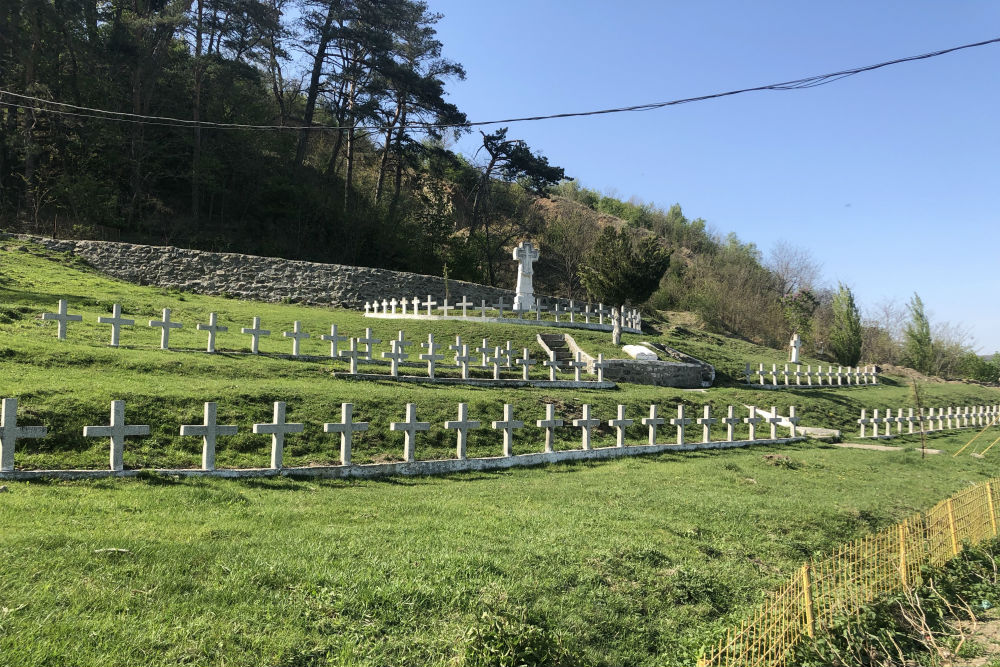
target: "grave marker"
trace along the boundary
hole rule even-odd
[[[658,406],[655,404],[650,404],[649,418],[643,418],[641,421],[642,424],[648,427],[648,445],[656,445],[656,435],[658,427],[664,424],[665,420],[658,416]]]
[[[420,359],[427,362],[428,368],[428,373],[430,380],[435,378],[435,363],[444,359],[444,355],[437,353],[441,346],[435,343],[433,333],[429,333],[427,343],[421,343],[421,347],[427,348],[427,352],[419,355]]]
[[[169,349],[169,335],[171,329],[182,328],[182,323],[172,322],[170,318],[171,312],[171,308],[164,308],[162,311],[162,320],[149,320],[149,326],[155,328],[161,328],[161,349],[165,350]]]
[[[619,403],[617,411],[617,417],[608,421],[609,425],[617,430],[616,439],[616,447],[621,448],[625,446],[625,442],[626,428],[635,422],[633,420],[625,418],[625,406]]]
[[[533,263],[539,259],[539,251],[529,242],[521,242],[513,251],[512,256],[518,263],[518,269],[514,305],[523,307],[527,309],[531,308],[534,304],[533,286],[532,282],[533,272]]]
[[[304,423],[286,423],[286,403],[281,401],[274,402],[273,422],[253,424],[252,430],[253,434],[270,434],[272,438],[272,445],[270,466],[273,470],[282,468],[284,441],[287,434],[304,432]]]
[[[412,403],[406,403],[406,421],[402,422],[394,422],[390,423],[391,430],[404,432],[404,460],[407,462],[415,462],[415,449],[416,443],[415,436],[418,431],[428,431],[430,427],[430,422],[418,422],[416,416],[416,406]]]
[[[462,308],[462,316],[463,318],[467,317],[467,308],[474,305],[474,303],[468,300],[467,296],[463,295],[463,300],[455,305]]]
[[[16,441],[20,439],[32,439],[46,437],[47,431],[45,426],[33,426],[17,427],[17,412],[18,400],[14,398],[4,398],[0,410],[0,471],[4,472],[13,471],[14,467],[14,458]]]
[[[513,420],[513,410],[511,404],[504,404],[504,417],[502,421],[492,421],[492,428],[503,430],[503,456],[508,457],[513,456],[513,430],[524,428],[524,421]]]
[[[77,321],[82,321],[82,315],[72,315],[68,314],[68,304],[66,299],[59,299],[58,313],[42,313],[42,320],[54,320],[58,321],[57,337],[61,340],[65,340],[67,333],[67,326],[68,322]]]
[[[371,328],[365,328],[365,337],[356,339],[359,345],[364,344],[366,348],[364,355],[363,360],[370,361],[373,359],[373,346],[383,341],[373,337]]]
[[[353,422],[353,404],[349,403],[342,403],[342,421],[339,423],[325,423],[323,428],[325,433],[340,433],[340,453],[341,465],[346,466],[351,465],[351,456],[353,444],[353,434],[356,432],[362,432],[367,431],[369,426],[368,422]]]
[[[556,357],[555,351],[550,351],[550,356],[549,360],[545,360],[542,365],[549,368],[549,379],[554,382],[557,378],[557,372],[560,367],[559,363]]]
[[[536,360],[530,359],[529,348],[523,348],[523,354],[522,358],[514,360],[516,364],[522,366],[523,374],[523,378],[525,381],[529,380],[530,367],[537,364]]]
[[[743,418],[743,422],[749,424],[749,432],[748,441],[756,441],[756,426],[761,420],[761,418],[756,416],[756,406],[749,406],[749,417]]]
[[[339,352],[339,357],[349,359],[349,374],[357,374],[358,370],[358,362],[359,358],[363,359],[365,353],[357,348],[358,342],[358,338],[350,338],[350,346],[349,350],[343,350]]]
[[[216,439],[219,436],[228,436],[237,434],[237,425],[217,425],[217,404],[213,402],[204,402],[204,423],[200,425],[180,425],[180,436],[199,436],[203,437],[202,469],[208,471],[215,470]]]
[[[215,353],[216,334],[219,332],[227,332],[229,327],[217,325],[217,314],[211,311],[208,325],[197,323],[196,330],[208,331],[207,353]]]
[[[711,415],[711,405],[705,405],[703,409],[703,417],[698,419],[697,418],[697,423],[703,426],[703,443],[707,443],[711,442],[711,426],[719,421],[718,419],[712,418]]]
[[[133,326],[135,322],[131,319],[122,318],[122,309],[121,305],[117,303],[113,305],[112,317],[98,316],[98,323],[103,324],[110,324],[112,327],[110,347],[119,347],[120,333],[120,327],[125,326]]]
[[[300,342],[301,340],[310,338],[310,333],[302,332],[300,321],[296,320],[293,324],[293,331],[289,332],[287,331],[283,332],[283,337],[292,338],[293,343],[292,352],[292,356],[296,357],[300,356]]]
[[[776,406],[772,406],[771,411],[771,416],[765,420],[770,424],[770,438],[773,440],[777,439],[777,426],[782,420],[778,413]]]
[[[730,405],[727,410],[727,416],[721,420],[725,425],[726,423],[727,431],[726,442],[733,442],[735,434],[735,426],[741,422],[740,418],[735,416],[734,406]]]
[[[591,450],[591,429],[600,426],[601,419],[592,419],[590,415],[590,404],[583,404],[581,418],[573,420],[572,425],[582,429],[582,448],[585,450]]]
[[[146,436],[150,434],[150,427],[146,425],[127,425],[125,417],[125,400],[112,400],[111,405],[109,426],[85,426],[83,430],[83,437],[110,437],[110,470],[120,472],[123,468],[123,450],[126,436]]]
[[[678,414],[677,418],[670,419],[670,424],[676,426],[677,430],[677,444],[681,445],[685,444],[685,434],[686,426],[692,423],[692,419],[686,417],[684,404],[680,404],[678,407]]]
[[[260,317],[253,317],[253,326],[249,328],[245,327],[241,328],[241,333],[251,335],[252,339],[251,348],[251,354],[259,354],[259,338],[262,336],[269,336],[271,332],[260,328],[261,321]]]
[[[463,460],[467,458],[467,446],[468,430],[477,429],[481,428],[481,421],[468,420],[468,407],[466,403],[458,403],[458,417],[457,421],[446,421],[444,425],[445,429],[457,430],[457,442],[456,455],[459,460]]]
[[[554,405],[549,402],[546,406],[546,417],[542,420],[536,420],[536,426],[545,429],[545,452],[550,453],[554,451],[554,429],[563,425],[563,420],[555,418],[554,409]]]
[[[324,334],[320,336],[321,340],[328,341],[330,342],[330,357],[335,358],[339,357],[339,343],[348,341],[348,336],[339,336],[337,324],[331,324],[331,331],[330,335]]]

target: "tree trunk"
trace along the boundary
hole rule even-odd
[[[319,85],[326,54],[330,39],[330,29],[334,16],[335,5],[331,3],[322,29],[314,56],[306,102],[303,117],[303,127],[307,128],[311,126],[319,90]],[[295,168],[301,166],[307,149],[309,133],[308,129],[303,129],[300,135],[294,163]]]
[[[403,102],[401,92],[397,99],[397,105],[393,119],[389,124],[386,130],[383,152],[381,158],[375,196],[375,203],[378,204],[381,198],[388,164],[388,159],[392,145],[392,139],[395,128],[401,117]]]
[[[200,101],[204,69],[201,61],[203,45],[203,0],[197,0],[195,35],[194,81],[193,94],[193,119],[195,123],[194,127],[193,148],[191,170],[191,213],[193,225],[197,226],[199,220],[200,202],[200,185],[199,168],[201,149]]]

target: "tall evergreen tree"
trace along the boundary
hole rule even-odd
[[[909,366],[923,373],[931,373],[934,356],[933,343],[929,321],[925,313],[923,303],[918,294],[915,293],[907,305],[910,315],[910,320],[904,328],[904,342],[903,347],[904,359]]]
[[[862,330],[860,316],[852,291],[846,286],[838,283],[838,292],[834,295],[832,303],[833,317],[833,323],[830,334],[830,343],[831,351],[839,364],[850,366],[856,366],[861,358],[862,340]]]
[[[585,265],[580,269],[581,282],[592,299],[608,304],[640,304],[645,302],[656,289],[669,264],[669,254],[655,237],[647,237],[636,241],[628,231],[606,227],[588,255]]]

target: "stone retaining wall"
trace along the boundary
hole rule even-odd
[[[706,384],[703,378],[703,367],[698,364],[674,363],[659,361],[645,361],[625,359],[611,360],[605,359],[604,378],[608,380],[669,387],[686,388],[693,388],[711,386],[710,382]]]
[[[365,302],[386,297],[388,293],[418,296],[432,295],[440,299],[445,295],[445,281],[439,277],[375,268],[329,264],[229,253],[219,253],[164,246],[152,246],[118,242],[61,240],[27,235],[16,236],[54,251],[72,253],[102,273],[140,285],[151,285],[213,295],[225,294],[236,298],[269,302],[289,301],[306,304],[361,308]],[[485,298],[490,305],[502,297],[512,304],[514,291],[450,279],[448,289],[452,299],[467,296],[476,303]]]

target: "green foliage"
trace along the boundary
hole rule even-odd
[[[669,253],[656,238],[648,237],[637,240],[629,232],[608,227],[604,229],[580,270],[580,280],[592,299],[607,304],[643,304],[656,288],[669,264]]]
[[[957,362],[957,371],[960,377],[987,383],[995,383],[1000,381],[1000,353],[994,353],[991,359],[984,358],[974,352],[968,351]]]
[[[573,667],[586,664],[569,649],[563,636],[548,629],[543,622],[529,618],[527,607],[512,603],[504,599],[491,606],[465,634],[464,667],[519,667],[523,665],[547,665]]]
[[[812,341],[812,332],[813,316],[819,305],[819,301],[811,290],[803,289],[783,297],[781,301],[783,307],[785,319],[791,333],[798,332],[804,341]]]
[[[933,371],[934,349],[929,321],[924,311],[924,305],[918,294],[915,293],[907,305],[910,318],[904,329],[903,351],[904,359],[909,366],[923,373],[929,373]]]
[[[849,366],[856,366],[860,360],[862,345],[862,332],[860,316],[852,291],[845,285],[839,283],[837,292],[832,299],[833,321],[829,335],[831,351],[838,364]]]

